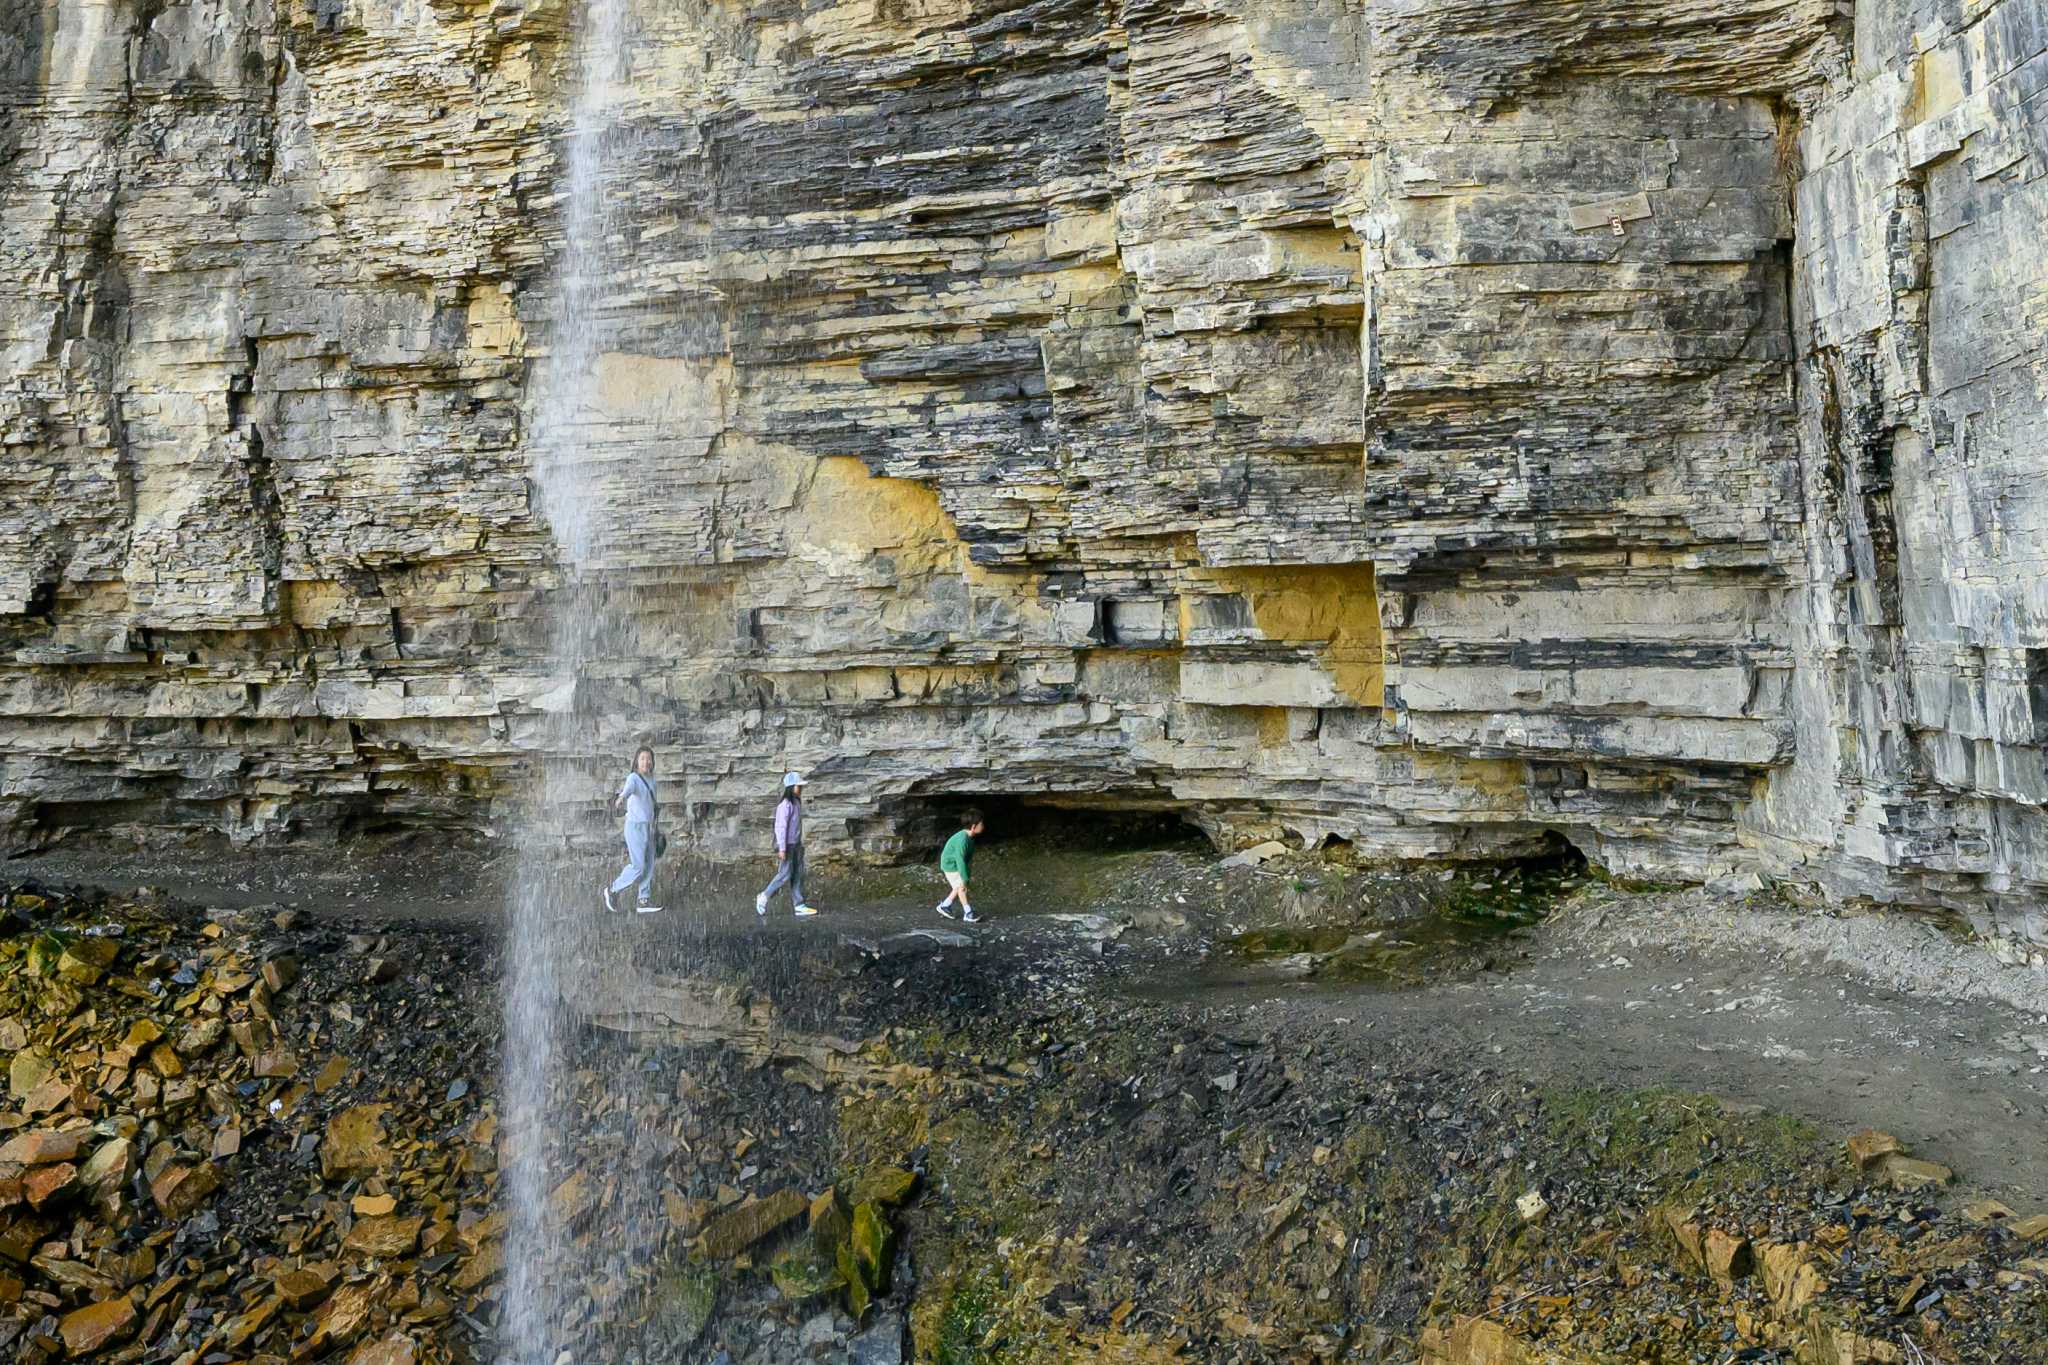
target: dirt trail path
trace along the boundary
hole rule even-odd
[[[1452,1062],[1463,1056],[1543,1081],[1699,1091],[1803,1118],[1842,1134],[1869,1126],[1899,1134],[1920,1154],[1955,1167],[1964,1182],[2025,1202],[2048,1194],[2048,1146],[2037,1138],[2048,1115],[2048,1060],[2019,1039],[2023,1031],[2048,1038],[2038,1020],[1993,1004],[1943,1004],[1874,985],[1838,968],[1797,965],[1754,951],[1728,950],[1711,956],[1643,947],[1603,959],[1545,954],[1474,981],[1363,998],[1355,993],[1283,993],[1259,1010],[1301,1033],[1348,1034]]]
[[[817,876],[818,920],[756,919],[750,901],[761,869],[674,868],[664,894],[680,903],[659,917],[618,916],[606,939],[656,970],[743,966],[771,994],[794,996],[805,956],[878,947],[913,972],[951,972],[1002,983],[1012,1009],[1056,1010],[1085,996],[1107,1008],[1134,994],[1175,1001],[1213,1026],[1257,1031],[1371,1058],[1402,1057],[1453,1069],[1463,1064],[1515,1071],[1547,1083],[1693,1090],[1802,1117],[1832,1132],[1880,1126],[1960,1172],[1962,1189],[1987,1189],[2019,1205],[2048,1195],[2048,1146],[2037,1138],[2048,1115],[2048,1015],[1985,999],[1959,1000],[1955,964],[1982,964],[1984,993],[2025,1004],[2048,997],[2048,973],[1996,966],[1980,948],[1943,948],[1907,922],[1858,930],[1895,948],[1864,961],[1826,961],[1812,915],[1738,907],[1699,891],[1635,895],[1607,891],[1501,953],[1497,970],[1404,991],[1298,983],[1207,984],[1192,968],[1211,957],[1221,933],[1269,918],[1209,861],[1182,852],[1099,866],[1069,886],[1019,859],[1007,871],[1000,850],[982,868],[988,923],[968,930],[932,914],[934,880],[920,868]],[[12,873],[125,890],[148,884],[203,903],[288,906],[314,912],[489,920],[501,913],[508,864],[470,852],[409,848],[356,856],[324,853],[218,855],[57,853],[12,862]],[[1138,908],[1163,906],[1185,925],[1106,934]],[[971,947],[897,935],[966,933]]]

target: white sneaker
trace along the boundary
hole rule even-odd
[[[765,916],[768,908],[768,902],[765,894],[757,894],[754,903],[754,909],[757,916]]]
[[[947,902],[941,902],[935,906],[936,912],[943,917],[950,919],[955,918],[954,913]]]
[[[965,909],[961,917],[962,922],[968,924],[980,923],[980,917],[970,908]]]
[[[615,912],[618,908],[612,899],[612,894],[610,889],[606,888],[603,893],[603,897],[605,908],[608,912]]]
[[[641,903],[636,906],[636,912],[640,914],[646,914],[661,913],[662,907],[645,903]]]
[[[819,913],[815,908],[807,904],[803,904],[795,907],[793,912],[796,917],[812,917]]]

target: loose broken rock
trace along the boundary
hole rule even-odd
[[[127,1295],[120,1295],[71,1312],[62,1319],[59,1330],[67,1351],[73,1357],[86,1356],[124,1338],[134,1323],[136,1316],[135,1306]]]
[[[782,1188],[764,1198],[743,1204],[711,1221],[701,1236],[701,1245],[705,1254],[716,1259],[728,1259],[747,1249],[795,1219],[806,1213],[810,1203],[794,1188]]]
[[[1887,1155],[1905,1153],[1906,1147],[1892,1134],[1873,1129],[1866,1129],[1850,1137],[1846,1144],[1849,1155],[1859,1169],[1866,1169]]]
[[[1910,1190],[1933,1186],[1945,1186],[1954,1180],[1954,1171],[1942,1164],[1892,1153],[1883,1157],[1877,1166],[1877,1170],[1894,1189]]]

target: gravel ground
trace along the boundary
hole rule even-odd
[[[1484,1313],[1535,1340],[1707,1361],[1788,1358],[1768,1276],[1704,1292],[1658,1209],[1673,1199],[1698,1202],[1689,1226],[1772,1246],[1816,1246],[1832,1312],[1939,1360],[2003,1359],[2048,1317],[2025,1244],[1964,1214],[1988,1193],[2023,1217],[2047,1189],[2048,1019],[2029,1008],[2041,975],[1906,921],[1842,920],[1714,890],[1631,892],[1576,874],[1556,885],[1557,912],[1539,928],[1436,939],[1393,980],[1335,978],[1312,954],[1278,967],[1244,961],[1229,945],[1244,929],[1305,924],[1422,943],[1418,925],[1516,879],[1337,869],[1298,859],[1231,869],[1192,847],[1075,849],[994,845],[976,863],[987,924],[964,930],[931,914],[937,883],[927,869],[820,870],[817,921],[754,917],[750,890],[766,869],[674,868],[662,916],[599,917],[590,946],[625,968],[734,982],[793,1031],[887,1042],[873,1073],[925,1077],[856,1083],[743,1064],[717,1045],[662,1046],[631,1067],[674,1094],[676,1074],[693,1077],[690,1103],[613,1108],[606,1142],[661,1125],[669,1186],[688,1200],[819,1185],[882,1161],[915,1166],[925,1193],[900,1215],[904,1273],[867,1322],[899,1323],[919,1342],[1009,1342],[940,1359],[1055,1358],[1081,1343],[1128,1358],[1280,1359],[1412,1349],[1424,1326],[1453,1333],[1462,1313]],[[63,853],[14,865],[44,881],[163,886],[204,906],[291,907],[311,916],[295,940],[315,981],[321,952],[390,956],[419,971],[413,938],[444,966],[419,978],[470,1003],[459,1034],[471,1059],[495,1049],[491,984],[504,866],[478,851],[403,849],[349,857]],[[789,1303],[736,1261],[699,1346],[649,1358],[767,1362],[847,1348],[858,1326],[841,1311]],[[1843,1166],[1841,1138],[1874,1125],[1960,1173],[1954,1187],[1897,1194]],[[1556,1211],[1524,1227],[1506,1212],[1531,1189]],[[493,1077],[476,1074],[470,1103],[490,1104]]]

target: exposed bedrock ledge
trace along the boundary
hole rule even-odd
[[[888,857],[949,793],[1178,810],[1219,838],[1345,839],[1368,857],[1493,857],[1562,834],[1631,876],[1702,877],[1749,865],[1850,894],[1958,908],[2002,929],[2048,937],[2048,360],[2048,19],[2039,0],[1641,1],[1080,0],[636,8],[632,82],[612,164],[628,230],[602,305],[621,324],[582,437],[608,515],[596,564],[608,621],[602,654],[573,684],[547,658],[546,610],[563,572],[531,501],[531,405],[545,367],[572,10],[566,4],[6,1],[0,48],[0,827],[17,847],[87,831],[317,840],[394,826],[503,830],[533,768],[540,715],[577,697],[603,715],[605,751],[657,743],[676,825],[713,853],[750,851],[780,770],[814,769],[813,838],[824,848]]]

